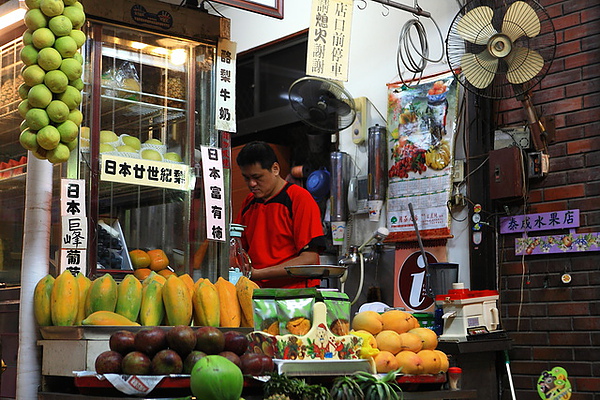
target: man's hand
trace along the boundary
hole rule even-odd
[[[260,269],[251,268],[251,280],[280,279],[287,278],[290,276],[285,269],[286,266],[312,265],[319,264],[319,255],[317,252],[309,251],[304,251],[297,256],[278,265]]]

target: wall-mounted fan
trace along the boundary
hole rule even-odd
[[[298,79],[290,86],[288,94],[292,109],[296,112],[300,119],[309,125],[321,131],[328,132],[336,132],[344,129],[350,126],[353,122],[356,116],[355,104],[352,97],[341,85],[336,82],[316,77],[309,76]]]
[[[459,12],[452,21],[446,41],[447,55],[450,67],[459,82],[467,89],[477,95],[493,99],[503,99],[515,97],[521,101],[526,111],[533,135],[533,141],[538,152],[545,149],[545,130],[535,112],[529,96],[530,90],[539,83],[548,72],[555,55],[556,39],[554,27],[546,11],[534,0],[508,2],[503,0],[470,0]]]

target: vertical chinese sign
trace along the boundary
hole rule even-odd
[[[217,72],[216,85],[216,129],[232,133],[236,132],[235,95],[235,88],[236,78],[235,74],[236,66],[236,43],[225,39],[220,39],[218,43],[217,52],[217,63],[216,68]]]
[[[74,275],[80,272],[86,273],[88,230],[85,208],[85,180],[62,179],[61,184],[61,193],[60,204],[62,227],[60,258],[60,274],[65,270],[71,271]]]
[[[307,75],[343,81],[348,81],[348,70],[349,48],[352,13],[352,0],[313,0],[308,42],[306,73]]]
[[[206,221],[207,238],[213,240],[222,241],[226,241],[225,221],[226,217],[225,206],[222,151],[218,148],[201,146],[202,164],[202,169],[205,199]]]

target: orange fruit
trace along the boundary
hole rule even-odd
[[[400,334],[408,331],[413,328],[414,328],[414,324],[413,320],[415,319],[412,314],[399,310],[391,310],[384,312],[381,316],[383,326],[383,330],[392,330]]]
[[[402,341],[399,334],[392,330],[383,330],[375,336],[378,348],[382,351],[387,351],[395,355],[402,350]]]
[[[377,373],[386,373],[394,370],[399,368],[399,363],[395,356],[391,352],[385,351],[381,351],[374,356],[374,360]]]
[[[377,334],[383,330],[383,326],[382,319],[380,314],[374,311],[368,310],[370,311],[362,311],[355,315],[352,321],[352,329],[357,330],[365,330],[374,335]]]
[[[149,264],[150,269],[157,272],[162,270],[166,268],[169,264],[169,260],[165,252],[161,249],[154,249],[147,252],[150,258],[150,266]]]
[[[131,259],[132,265],[134,269],[144,268],[148,268],[150,264],[151,260],[147,252],[140,249],[136,249],[129,252],[129,255]]]
[[[140,280],[144,280],[145,279],[149,276],[152,271],[148,268],[139,268],[133,271],[134,276]]]
[[[167,268],[166,268],[156,272],[160,275],[166,278],[167,278],[172,275],[176,275],[175,272],[174,272]]]

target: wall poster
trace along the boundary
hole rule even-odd
[[[388,164],[387,226],[390,231],[389,239],[396,241],[415,241],[416,236],[408,205],[412,202],[420,233],[423,239],[441,239],[450,237],[450,216],[446,205],[452,193],[451,173],[458,101],[457,84],[451,72],[423,80],[417,85],[407,87],[400,83],[388,84],[388,146],[390,157]]]

